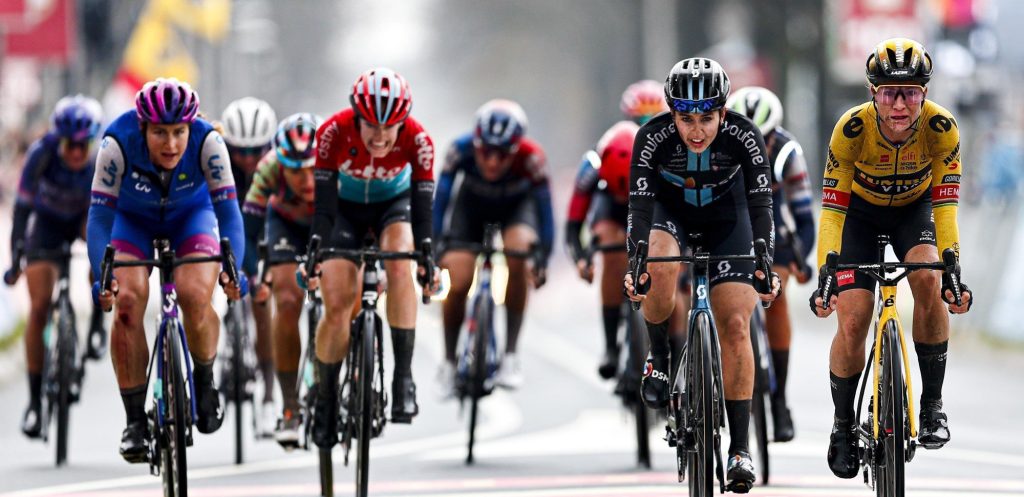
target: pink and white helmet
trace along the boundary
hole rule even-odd
[[[199,97],[189,84],[173,78],[159,78],[146,83],[136,96],[136,109],[139,120],[146,123],[163,124],[191,123],[195,120],[199,107]]]

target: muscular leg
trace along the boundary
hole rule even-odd
[[[454,364],[456,360],[456,349],[459,332],[465,317],[467,296],[473,280],[474,272],[475,255],[469,252],[461,251],[447,251],[440,262],[440,267],[447,269],[449,273],[450,285],[448,295],[442,305],[442,311],[445,345],[445,357],[448,362]]]
[[[769,346],[772,354],[772,362],[776,374],[777,386],[773,400],[785,405],[785,390],[788,373],[788,360],[791,341],[791,323],[788,311],[788,306],[786,288],[790,274],[788,268],[781,266],[774,266],[773,270],[778,274],[781,283],[779,295],[770,307],[765,312],[766,329],[768,337]]]
[[[625,297],[622,292],[622,278],[628,267],[627,253],[622,252],[605,252],[601,254],[603,265],[600,278],[601,291],[602,321],[604,330],[605,348],[605,353],[599,368],[599,374],[604,378],[609,379],[615,376],[618,363],[619,352],[618,335],[619,324],[621,320],[621,306]],[[625,246],[625,231],[619,223],[606,219],[595,223],[592,230],[602,245],[620,245]]]
[[[25,332],[25,348],[27,369],[29,374],[41,374],[43,364],[44,352],[43,331],[49,317],[51,300],[54,285],[58,276],[57,268],[52,262],[38,261],[28,265],[24,271],[30,299],[30,311]]]
[[[934,449],[942,447],[950,438],[946,416],[942,409],[942,388],[946,369],[949,331],[949,318],[945,310],[945,305],[940,296],[940,273],[936,271],[918,271],[908,276],[915,303],[913,326],[913,336],[921,374],[922,383],[920,420],[921,427],[919,441],[927,448]],[[929,244],[922,244],[914,247],[909,251],[906,257],[907,262],[938,262],[937,248]]]
[[[348,352],[352,310],[358,296],[357,267],[354,262],[344,259],[331,259],[322,263],[321,292],[323,303],[323,315],[317,327],[316,336],[316,357],[321,363],[334,364],[340,363]]]
[[[272,314],[269,302],[259,303],[253,302],[250,296],[247,300],[250,302],[255,325],[256,336],[255,343],[255,350],[259,368],[265,387],[263,403],[272,402],[273,398],[274,375],[273,344],[271,337]]]
[[[518,258],[507,258],[507,263],[509,276],[507,281],[505,302],[507,322],[507,331],[506,354],[514,354],[516,351],[528,297],[528,268],[525,260]],[[537,235],[530,226],[523,224],[516,224],[504,230],[503,235],[504,247],[509,250],[518,251],[526,251],[537,239]]]
[[[220,268],[218,263],[211,262],[185,265],[176,268],[174,276],[186,334],[190,352],[198,364],[212,362],[216,355],[220,329],[220,320],[212,305],[213,294]]]
[[[294,411],[299,408],[296,388],[297,373],[301,350],[301,341],[299,333],[299,321],[303,305],[303,294],[293,277],[298,264],[281,264],[271,268],[274,298],[274,313],[272,330],[273,346],[273,357],[282,394],[284,408]]]
[[[144,438],[146,419],[145,410],[146,386],[146,371],[148,360],[148,346],[143,325],[144,314],[149,294],[148,271],[144,268],[127,267],[113,269],[113,275],[117,279],[119,291],[115,301],[110,340],[110,354],[125,410],[127,427],[122,436],[121,453],[128,461],[138,462],[145,453]],[[127,254],[120,253],[115,256],[115,260],[134,260],[138,258]]]
[[[650,278],[650,288],[642,307],[650,342],[650,352],[651,358],[642,385],[642,398],[647,405],[654,408],[661,408],[667,404],[670,391],[669,385],[670,347],[668,336],[668,321],[674,307],[679,265],[675,263],[650,263],[647,268]],[[652,230],[650,234],[650,246],[649,253],[651,257],[680,255],[677,240],[667,233],[659,230]]]
[[[730,437],[729,455],[734,455],[740,452],[748,452],[747,443],[747,432],[749,424],[750,401],[753,391],[753,355],[750,343],[749,328],[750,317],[757,302],[756,294],[749,284],[737,282],[724,282],[712,287],[712,306],[720,339],[722,358],[722,366],[727,416],[729,421]]]

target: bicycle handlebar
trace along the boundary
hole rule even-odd
[[[428,284],[433,281],[434,268],[432,243],[429,238],[423,240],[419,251],[402,252],[398,251],[382,251],[371,246],[358,249],[326,248],[321,248],[322,241],[319,235],[313,235],[310,239],[305,265],[307,279],[311,276],[317,263],[327,260],[342,258],[364,261],[369,258],[375,260],[416,260],[419,265],[425,268],[428,278]],[[423,295],[423,303],[429,303],[430,295]],[[307,296],[312,299],[312,292],[307,289]]]
[[[221,262],[222,270],[228,274],[229,282],[238,285],[241,281],[235,264],[236,260],[229,240],[225,237],[220,240],[221,255],[199,257],[177,258],[167,245],[161,245],[159,240],[153,242],[158,251],[158,259],[122,260],[113,260],[116,251],[112,244],[106,246],[101,266],[101,272],[100,279],[102,291],[110,291],[113,278],[113,269],[119,267],[160,267],[165,263],[162,259],[164,252],[169,253],[172,269],[183,265],[210,262]]]
[[[962,305],[962,284],[960,280],[960,270],[955,253],[952,249],[945,249],[942,254],[943,262],[925,263],[881,262],[862,264],[838,264],[839,254],[831,250],[826,257],[826,263],[822,268],[819,278],[818,292],[822,298],[822,307],[827,310],[830,305],[830,297],[835,291],[837,271],[855,271],[870,277],[882,285],[894,285],[914,271],[923,270],[937,270],[943,272],[943,280],[947,283],[953,294],[955,305]],[[901,269],[905,270],[895,276],[886,276]]]

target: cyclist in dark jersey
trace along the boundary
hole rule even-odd
[[[639,130],[632,154],[629,219],[627,245],[631,260],[635,257],[638,242],[649,242],[650,257],[679,255],[685,246],[688,233],[702,233],[701,246],[712,254],[751,254],[753,239],[765,239],[770,257],[774,250],[770,170],[763,139],[757,127],[744,116],[724,109],[730,86],[727,75],[716,61],[695,57],[676,63],[665,82],[665,95],[672,112],[655,117]],[[752,285],[755,276],[761,279],[770,276],[755,272],[753,261],[724,261],[710,268],[711,301],[721,344],[726,409],[731,437],[727,475],[728,487],[738,493],[748,492],[756,477],[747,446],[747,433],[753,388],[753,359],[749,336],[749,320],[758,299]],[[637,285],[651,285],[648,295],[637,295],[630,273],[623,279],[627,294],[633,301],[641,301],[651,343],[651,354],[642,384],[642,398],[651,408],[665,408],[670,394],[668,322],[673,306],[679,269],[679,264],[651,264]],[[773,300],[779,283],[773,280],[772,293],[760,295],[761,300]]]
[[[517,103],[506,100],[491,100],[477,110],[475,131],[456,139],[449,150],[439,181],[433,220],[434,234],[442,241],[482,243],[485,223],[500,223],[505,249],[526,250],[535,242],[539,242],[544,253],[542,267],[532,267],[533,284],[536,289],[544,283],[546,262],[553,244],[554,226],[545,156],[539,144],[525,137],[527,122],[526,115]],[[449,270],[451,287],[443,309],[447,361],[440,374],[447,395],[452,391],[457,336],[465,316],[466,300],[474,275],[475,254],[455,248],[447,251],[443,245],[440,266]],[[509,258],[509,277],[506,293],[507,331],[506,351],[497,379],[499,385],[515,389],[523,383],[520,362],[516,352],[528,294],[528,273],[525,260]]]
[[[51,251],[84,236],[85,221],[89,206],[89,192],[94,170],[95,157],[93,144],[101,126],[102,108],[96,100],[79,95],[63,97],[57,104],[51,118],[51,129],[29,148],[18,188],[11,237],[12,268],[4,276],[5,282],[13,286],[22,271],[20,257],[27,254],[28,264],[24,269],[31,305],[25,332],[25,350],[30,396],[29,404],[24,413],[21,428],[24,434],[32,439],[38,437],[42,429],[40,415],[42,379],[41,374],[45,349],[43,331],[49,316],[53,288],[58,277],[58,267],[51,261],[34,259],[33,254],[38,251]],[[102,326],[102,312],[94,307],[87,355],[98,358],[102,355],[106,339]]]
[[[594,150],[587,151],[583,156],[571,198],[565,230],[565,241],[580,277],[589,283],[594,279],[593,269],[584,258],[582,234],[584,224],[588,221],[591,234],[597,237],[601,245],[625,244],[628,208],[630,160],[635,136],[640,126],[658,114],[667,111],[661,83],[651,80],[643,80],[628,86],[621,97],[620,108],[629,120],[619,121],[604,133]],[[624,301],[620,278],[627,269],[626,253],[607,252],[600,255],[603,265],[600,279],[605,351],[597,371],[602,378],[609,379],[615,377],[619,358],[618,330],[621,319],[621,305]]]
[[[786,400],[785,391],[788,374],[789,353],[791,340],[791,327],[785,289],[791,273],[801,283],[806,283],[813,276],[800,268],[810,268],[805,262],[798,265],[796,261],[806,261],[815,240],[815,227],[811,205],[812,199],[806,165],[801,146],[789,132],[780,126],[783,116],[783,107],[778,97],[768,89],[757,87],[747,87],[734,92],[726,103],[728,108],[746,116],[758,126],[765,139],[772,171],[773,211],[777,242],[773,269],[780,277],[780,294],[773,306],[765,311],[765,322],[776,380],[776,387],[771,400],[774,440],[782,442],[792,440],[795,434],[791,415]],[[790,227],[787,217],[793,220],[796,229]]]

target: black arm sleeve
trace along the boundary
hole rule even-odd
[[[313,220],[311,228],[311,235],[319,235],[325,244],[329,239],[334,223],[338,208],[338,171],[318,168],[314,170],[315,186],[315,204]]]
[[[649,237],[656,197],[657,179],[651,151],[656,147],[657,141],[652,137],[651,127],[646,125],[639,130],[634,142],[630,170],[629,209],[627,224],[627,249],[630,260],[635,256],[637,243],[641,241],[647,242]]]
[[[412,181],[411,190],[412,195],[410,201],[412,230],[417,251],[422,241],[427,238],[431,237],[432,230],[434,181],[428,181]]]
[[[580,238],[583,223],[578,221],[567,221],[565,227],[565,240],[569,253],[575,263],[583,257],[584,250]]]
[[[250,212],[244,212],[242,214],[246,239],[246,249],[243,264],[243,270],[250,276],[256,275],[258,268],[258,262],[259,256],[258,249],[259,243],[264,237],[264,230],[266,217],[257,215]]]
[[[771,172],[763,136],[751,123],[748,133],[741,135],[740,141],[737,146],[743,150],[735,155],[742,158],[742,163],[745,187],[747,191],[748,208],[754,239],[760,238],[765,240],[768,246],[769,258],[774,259],[774,236],[775,232],[772,205]],[[756,147],[747,147],[743,145],[750,140],[756,141]]]
[[[18,254],[16,248],[18,244],[24,240],[25,234],[27,227],[28,220],[32,211],[31,205],[19,202],[15,206],[13,216],[13,220],[10,243],[11,247],[11,256],[13,257]],[[13,264],[18,264],[18,261],[12,261]]]

